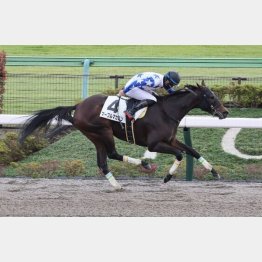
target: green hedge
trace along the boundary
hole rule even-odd
[[[18,134],[14,132],[7,132],[2,140],[1,138],[0,141],[0,165],[7,165],[11,163],[12,162],[20,161],[21,160],[27,156],[47,146],[49,142],[40,135],[34,136],[29,136],[25,141],[23,146],[21,146],[18,142]]]
[[[228,103],[235,106],[240,107],[248,107],[261,108],[262,106],[262,86],[255,86],[250,84],[240,85],[231,84],[231,85],[226,86],[216,85],[211,88],[214,92],[220,99],[223,103]]]
[[[252,85],[251,84],[239,85],[233,83],[227,86],[223,85],[215,85],[211,87],[210,87],[223,103],[229,105],[233,107],[256,108],[261,108],[262,106],[262,85],[258,86]],[[103,94],[108,95],[115,95],[118,93],[120,89],[118,90],[113,89],[109,89],[104,91],[103,90]],[[161,95],[167,95],[166,91],[162,89],[161,89],[156,92]]]

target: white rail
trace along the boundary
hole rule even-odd
[[[27,119],[31,117],[31,115],[16,115],[4,114],[0,114],[0,125],[23,125]],[[71,125],[71,123],[67,121],[63,121],[63,124],[66,125]],[[54,124],[56,123],[55,119],[53,122],[52,120],[52,124]]]
[[[228,118],[221,120],[215,117],[207,116],[185,116],[181,121],[179,127],[185,127],[192,128],[190,127],[201,128],[262,128],[262,118]]]
[[[185,116],[181,121],[179,127],[185,127],[192,128],[190,127],[201,128],[262,128],[262,118],[228,118],[221,120],[215,117],[207,116]],[[0,125],[21,125],[31,116],[29,115],[16,115],[0,114]],[[67,121],[63,121],[65,125],[70,125],[72,124]]]

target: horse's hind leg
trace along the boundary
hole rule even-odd
[[[144,160],[139,159],[130,157],[125,155],[119,155],[115,147],[115,143],[112,131],[110,130],[108,130],[106,134],[106,135],[102,136],[104,137],[104,140],[103,141],[106,147],[108,157],[111,159],[112,159],[129,163],[137,166],[141,165],[142,169],[143,167],[142,171],[149,173],[149,172],[153,172],[156,170],[156,166],[155,165],[151,165],[147,162]],[[105,138],[106,136],[106,140]]]
[[[122,188],[120,184],[117,182],[112,173],[108,168],[107,159],[107,153],[105,145],[102,141],[103,141],[103,139],[100,135],[83,132],[88,139],[92,141],[96,148],[97,154],[97,164],[100,170],[105,176],[109,181],[112,186],[116,189],[118,189],[118,190]]]

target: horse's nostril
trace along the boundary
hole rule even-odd
[[[226,118],[228,115],[228,111],[224,111],[223,114],[224,117]]]

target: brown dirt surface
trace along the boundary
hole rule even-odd
[[[161,179],[146,179],[142,180],[134,179],[129,179],[119,180],[124,189],[116,192],[106,180],[82,179],[41,179],[19,178],[8,178],[0,177],[0,216],[49,217],[132,217],[227,217],[248,217],[252,216],[257,217],[262,215],[262,183],[232,182],[210,181],[206,182],[195,181],[191,182],[181,181],[171,181],[165,185]]]

